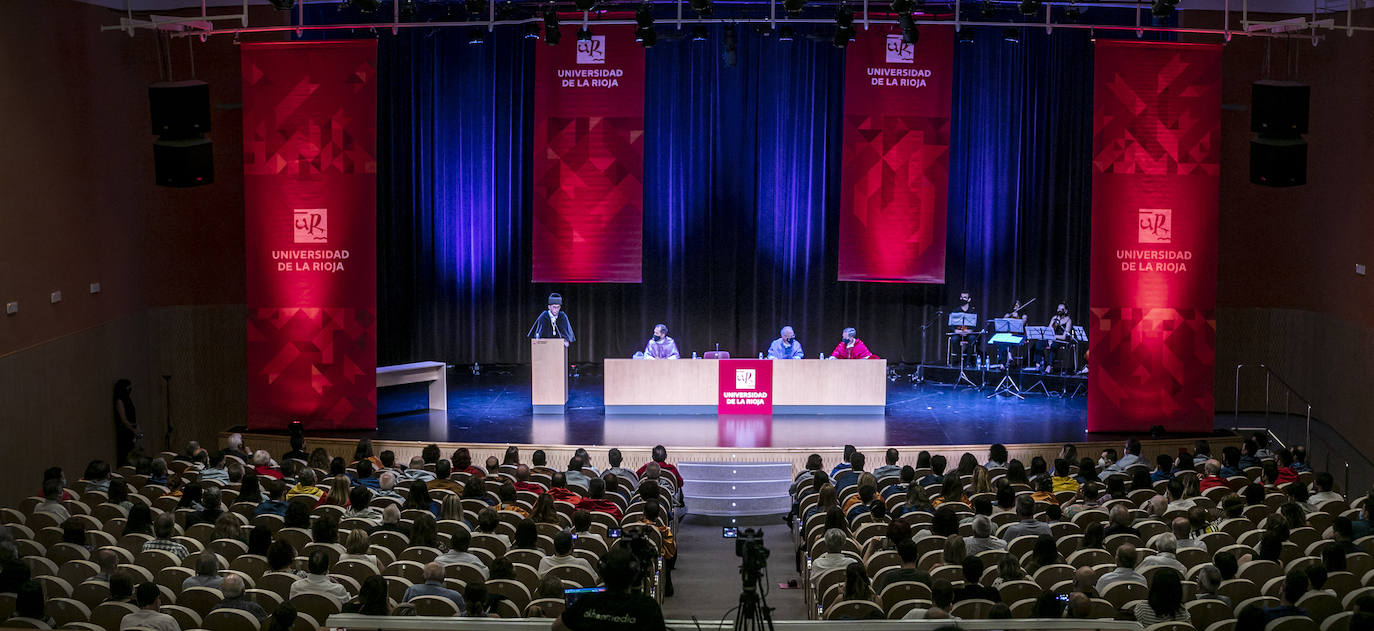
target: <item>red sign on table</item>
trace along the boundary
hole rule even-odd
[[[718,414],[772,414],[772,360],[732,360],[719,360],[718,383]]]

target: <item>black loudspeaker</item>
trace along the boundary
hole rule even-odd
[[[1271,139],[1260,137],[1251,140],[1250,163],[1250,182],[1257,184],[1278,187],[1298,186],[1306,184],[1307,143],[1300,138],[1292,139]]]
[[[201,81],[189,80],[185,81],[153,83],[149,87],[150,113],[153,134],[173,138],[181,138],[195,136],[209,132],[211,128],[208,88],[208,83]]]
[[[160,186],[179,187],[189,187],[212,183],[214,179],[213,164],[213,145],[209,139],[201,138],[180,140],[159,140],[154,143],[154,156],[156,184]]]
[[[1308,129],[1310,85],[1288,81],[1257,81],[1252,86],[1252,107],[1251,130],[1262,135],[1290,137],[1306,134]]]

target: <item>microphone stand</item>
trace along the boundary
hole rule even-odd
[[[927,330],[935,323],[941,320],[944,313],[943,308],[937,310],[935,316],[921,325],[922,341],[922,351],[921,362],[918,366],[915,374],[912,379],[918,385],[924,383],[923,368],[927,361],[928,342],[927,341]]]

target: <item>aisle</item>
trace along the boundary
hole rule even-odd
[[[741,587],[739,571],[740,559],[735,556],[733,540],[721,538],[721,526],[702,524],[700,519],[680,525],[677,535],[680,557],[674,575],[675,596],[665,600],[663,607],[665,617],[687,619],[694,615],[703,620],[718,620],[738,604]],[[764,543],[770,552],[765,586],[767,604],[774,608],[773,619],[806,619],[802,590],[780,590],[776,584],[795,578],[801,580],[795,569],[795,554],[791,534],[781,518],[764,527]]]

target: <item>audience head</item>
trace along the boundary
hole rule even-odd
[[[117,572],[111,576],[109,581],[110,601],[128,602],[133,598],[134,588],[133,578],[128,574],[123,572]]]
[[[225,576],[220,588],[223,595],[226,600],[232,600],[241,598],[245,591],[245,584],[242,578],[237,574],[231,573]]]
[[[946,542],[943,550],[942,563],[949,565],[960,565],[966,555],[966,546],[962,537],[957,534],[952,534],[946,537]]]
[[[938,454],[931,456],[929,465],[933,474],[938,476],[943,474],[947,463],[945,456]]]
[[[1220,574],[1222,581],[1234,579],[1238,570],[1238,560],[1232,552],[1223,550],[1215,554],[1213,560],[1213,566],[1217,569]]]
[[[159,607],[161,593],[157,584],[152,582],[146,582],[138,585],[135,591],[135,604],[142,609],[150,609],[155,610]]]
[[[837,528],[831,528],[826,530],[823,536],[827,553],[838,554],[843,551],[845,541],[847,540],[847,535],[845,531]]]
[[[1116,567],[1133,569],[1136,565],[1138,561],[1138,552],[1135,546],[1129,542],[1118,547],[1116,554]]]
[[[1289,571],[1285,575],[1284,585],[1282,593],[1284,603],[1291,605],[1296,604],[1308,590],[1309,584],[1307,574],[1301,570],[1294,569]]]
[[[211,550],[206,550],[198,555],[195,562],[195,571],[197,575],[204,576],[216,576],[220,570],[217,555]]]
[[[641,570],[637,561],[627,546],[614,546],[602,557],[601,566],[601,577],[607,588],[608,592],[620,593],[628,591],[631,586],[637,578]]]
[[[1150,583],[1147,599],[1149,606],[1158,616],[1171,617],[1183,610],[1183,590],[1181,577],[1178,572],[1171,568],[1163,568],[1156,571]]]

